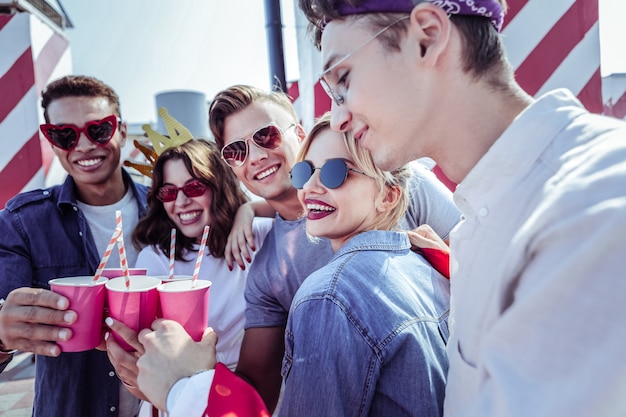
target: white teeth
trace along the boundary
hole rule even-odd
[[[331,212],[337,210],[334,208],[329,206],[317,204],[307,204],[307,209],[311,211],[327,211]]]
[[[260,180],[272,174],[278,170],[278,167],[276,166],[273,167],[268,169],[260,173],[256,176],[256,179]]]
[[[188,213],[183,213],[179,214],[180,219],[184,221],[188,221],[192,220],[196,218],[200,215],[200,212],[198,211],[194,212]]]
[[[97,158],[99,159],[82,160],[78,160],[77,163],[79,165],[84,167],[88,167],[93,166],[101,162],[102,158]]]

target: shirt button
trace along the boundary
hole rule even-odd
[[[81,236],[82,238],[83,234],[82,231],[79,231],[79,236]]]
[[[73,210],[76,211],[78,211],[78,208],[75,206],[73,206]]]
[[[43,190],[43,195],[45,195],[46,196],[50,194],[49,191],[45,190],[44,192]]]
[[[111,406],[110,409],[111,412],[115,412],[116,411],[116,407],[115,406]]]
[[[115,372],[114,371],[110,371],[109,374],[110,378],[111,377],[115,376]]]
[[[484,217],[488,215],[489,211],[487,208],[481,208],[478,212],[479,216]]]

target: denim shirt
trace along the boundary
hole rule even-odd
[[[48,288],[48,280],[58,277],[94,274],[100,260],[99,255],[85,217],[77,207],[74,180],[68,176],[63,185],[22,193],[11,199],[0,213],[0,297],[6,297],[11,290],[21,287]],[[94,350],[85,352],[63,353],[56,358],[37,355],[36,361],[35,392],[33,411],[35,417],[81,416],[100,417],[118,417],[119,381],[105,351]],[[130,186],[138,205],[140,217],[146,213],[146,187],[133,183],[128,173],[122,170],[125,183]]]
[[[401,232],[369,231],[354,236],[334,256],[328,265],[310,275],[296,293],[289,315],[285,339],[286,350],[283,362],[284,394],[279,416],[321,415],[326,416],[442,416],[446,376],[448,365],[445,346],[448,337],[449,283],[420,256],[410,250],[410,243],[406,234]]]

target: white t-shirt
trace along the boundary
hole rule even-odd
[[[210,291],[209,312],[209,324],[218,335],[217,354],[217,360],[232,369],[236,368],[243,336],[245,319],[244,315],[245,305],[244,292],[249,268],[242,270],[235,265],[233,272],[229,270],[224,258],[215,258],[208,253],[202,262],[198,279],[210,280],[212,283]],[[147,275],[167,275],[169,271],[169,259],[157,248],[150,246],[143,249],[139,254],[135,266],[147,269]],[[256,252],[251,253],[252,259],[261,247],[266,236],[272,226],[272,219],[266,218],[256,218],[253,223],[253,229],[255,237]],[[194,245],[194,251],[185,255],[186,261],[176,260],[174,268],[174,275],[192,275],[196,262],[199,245]]]
[[[137,203],[130,186],[121,200],[111,205],[97,206],[89,205],[83,202],[77,201],[77,205],[84,215],[86,219],[93,237],[98,253],[102,256],[106,249],[116,226],[116,220],[115,211],[120,210],[122,214],[122,223],[125,243],[124,246],[128,265],[133,265],[137,258],[137,251],[132,244],[125,244],[129,241],[128,237],[138,222],[139,218],[139,211]],[[122,417],[132,416],[136,414],[138,404],[138,400],[124,388],[120,382],[119,416]],[[112,251],[107,263],[107,267],[120,268],[120,261],[118,249]]]
[[[245,306],[244,291],[246,284],[249,267],[242,271],[237,265],[230,272],[224,258],[215,258],[208,253],[202,262],[198,278],[212,281],[210,293],[209,310],[209,324],[218,335],[217,354],[217,361],[221,362],[234,371],[238,361],[244,330],[245,319],[244,314]],[[159,249],[149,245],[140,251],[135,267],[147,268],[147,275],[167,275],[169,271],[169,259]],[[253,223],[256,251],[251,253],[252,261],[256,256],[273,224],[273,219],[267,218],[255,218]],[[194,251],[183,256],[187,261],[176,260],[174,267],[174,275],[192,275],[195,267],[199,245],[194,245]],[[138,417],[149,417],[151,413],[151,407],[148,402],[143,402]]]
[[[102,206],[92,206],[79,201],[77,203],[78,207],[83,213],[86,219],[94,239],[95,244],[99,254],[103,255],[114,231],[116,227],[116,222],[115,211],[120,210],[122,214],[122,222],[125,244],[124,244],[128,265],[132,265],[136,262],[137,256],[137,251],[130,242],[130,236],[139,220],[138,206],[130,186],[123,198],[114,204]],[[119,253],[116,247],[111,253],[106,267],[116,268],[120,268]]]

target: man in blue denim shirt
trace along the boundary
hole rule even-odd
[[[91,77],[67,76],[51,83],[43,93],[42,104],[47,125],[42,125],[42,132],[51,143],[57,157],[69,175],[63,184],[46,189],[27,192],[14,197],[0,213],[0,297],[7,298],[0,312],[0,350],[17,349],[37,353],[33,416],[78,416],[103,417],[132,416],[137,412],[137,403],[128,397],[104,351],[96,350],[74,353],[63,353],[55,341],[71,339],[71,330],[57,326],[76,321],[76,313],[69,310],[66,298],[49,291],[48,281],[53,278],[94,274],[115,224],[115,210],[123,212],[125,230],[129,232],[146,210],[146,187],[134,184],[131,178],[120,166],[120,151],[126,140],[126,125],[120,121],[119,98],[110,87]],[[136,252],[129,246],[129,263],[133,265]],[[9,360],[10,354],[0,354],[0,360]]]

